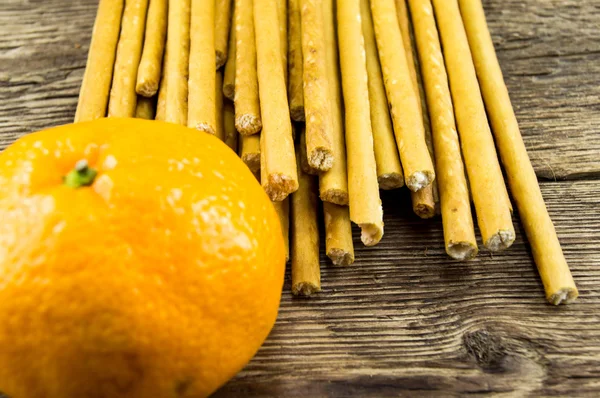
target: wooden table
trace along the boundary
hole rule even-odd
[[[596,0],[486,0],[485,5],[492,34],[520,124],[545,197],[581,295],[574,305],[555,307],[548,305],[522,229],[517,222],[517,240],[511,250],[500,254],[481,253],[476,260],[466,263],[453,262],[444,254],[441,220],[421,221],[411,214],[406,190],[383,194],[387,235],[377,248],[363,248],[356,235],[357,262],[347,269],[332,268],[323,256],[322,267],[323,292],[310,299],[293,299],[287,277],[278,321],[268,340],[250,364],[215,395],[221,397],[254,396],[314,397],[319,396],[441,396],[498,393],[514,396],[533,395],[600,396],[600,158],[600,2]],[[4,148],[23,134],[72,121],[85,64],[97,0],[1,0],[0,5],[0,148]]]

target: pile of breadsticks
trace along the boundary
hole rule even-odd
[[[260,181],[279,213],[292,261],[292,292],[307,295],[320,290],[319,251],[320,202],[324,221],[326,254],[337,265],[348,265],[354,261],[351,221],[360,226],[364,245],[376,245],[383,236],[383,217],[379,189],[409,187],[415,214],[423,218],[442,216],[446,253],[457,260],[468,260],[477,254],[472,204],[485,248],[493,252],[509,248],[515,239],[511,205],[496,147],[550,303],[569,303],[579,295],[550,219],[520,133],[486,23],[480,0],[100,0],[75,121],[108,117],[138,117],[182,124],[219,137],[236,152]]]

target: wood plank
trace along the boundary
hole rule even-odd
[[[600,29],[600,9],[593,0],[484,0],[487,15],[502,67],[534,166],[540,177],[554,179],[578,178],[600,175],[600,131],[596,126],[600,125]],[[74,114],[98,0],[81,0],[74,2],[55,0],[39,1],[5,0],[0,3],[0,149],[6,147],[20,135],[47,127],[71,122]]]
[[[420,392],[430,396],[446,396],[470,393],[499,393],[578,396],[600,392],[600,200],[600,181],[543,182],[543,192],[581,294],[579,301],[569,306],[556,307],[548,305],[522,230],[517,230],[518,238],[511,250],[499,254],[481,253],[477,259],[466,263],[453,262],[444,254],[441,221],[424,222],[411,213],[407,191],[383,194],[387,235],[376,248],[363,248],[356,229],[355,239],[357,262],[349,268],[334,268],[322,257],[322,292],[309,299],[295,299],[290,293],[289,274],[286,281],[278,321],[268,340],[251,363],[215,396],[222,397],[249,396],[409,396]]]

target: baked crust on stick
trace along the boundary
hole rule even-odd
[[[155,120],[165,121],[166,104],[167,96],[167,86],[168,80],[166,76],[167,71],[166,66],[168,58],[166,50],[163,60],[163,68],[162,66],[163,73],[160,82],[158,94],[157,99],[156,111]]]
[[[318,207],[317,186],[317,178],[303,172],[298,164],[299,189],[291,195],[291,253],[292,293],[296,295],[309,296],[321,290],[319,251]]]
[[[226,138],[226,134],[224,128],[224,98],[222,90],[223,76],[223,72],[217,69],[215,79],[215,134],[220,140],[225,142]]]
[[[168,0],[150,0],[147,13],[143,48],[142,55],[137,73],[136,88],[136,92],[140,95],[147,97],[152,97],[157,93],[161,77],[163,62],[163,56],[165,49],[165,44],[167,29]]]
[[[228,52],[227,60],[225,64],[224,70],[223,83],[223,93],[225,97],[234,102],[235,90],[236,59],[236,45],[235,22],[235,10],[234,10],[229,37]]]
[[[334,161],[333,138],[333,129],[331,117],[331,103],[326,66],[326,55],[323,8],[320,0],[301,0],[301,19],[303,66],[303,85],[306,126],[307,156],[310,166],[321,171],[328,171],[333,165]]]
[[[547,301],[555,305],[571,302],[577,298],[578,291],[561,248],[556,232],[545,205],[534,170],[529,159],[496,55],[491,37],[487,25],[482,5],[479,0],[460,0],[460,7],[481,88],[501,159],[506,171],[512,195],[515,201],[526,233],[531,246],[533,255],[545,289]]]
[[[295,121],[305,121],[304,104],[303,81],[303,65],[302,44],[301,21],[301,0],[289,0],[288,9],[288,58],[288,98],[291,118]]]
[[[113,78],[108,109],[108,117],[134,117],[136,109],[137,95],[135,85],[143,46],[148,0],[128,0],[126,3],[123,13],[122,25],[121,30],[113,74]]]
[[[433,163],[426,144],[422,115],[419,109],[419,101],[412,83],[406,54],[408,50],[404,49],[401,32],[398,24],[396,8],[393,0],[371,0],[371,7],[380,60],[389,104],[401,161],[404,173],[405,183],[411,191],[417,191],[426,187],[432,183],[435,178]]]
[[[188,86],[189,66],[190,44],[190,32],[191,0],[169,0],[168,17],[167,51],[169,55],[167,58],[165,74],[167,80],[166,84],[168,88],[166,92],[165,105],[165,121],[168,122],[183,125],[187,125],[188,113]]]
[[[108,103],[119,36],[124,5],[124,0],[100,0],[91,40],[86,67],[79,95],[78,103],[74,122],[88,121],[105,117]]]
[[[242,160],[248,167],[253,173],[259,173],[261,168],[261,161],[260,138],[260,133],[248,136],[240,135],[239,144],[240,142],[240,148],[239,155]]]
[[[453,105],[436,24],[430,0],[409,0],[418,51],[421,62],[425,90],[431,116],[432,129],[436,159],[437,180],[440,194],[440,201],[446,252],[451,257],[458,260],[465,260],[475,257],[478,251],[471,211],[470,196],[463,163],[459,139],[455,122]]]
[[[462,149],[476,212],[478,224],[485,247],[492,251],[498,251],[510,247],[515,240],[515,232],[512,221],[508,196],[482,98],[465,30],[463,25],[457,0],[433,0],[435,15],[444,51],[445,63],[447,69]]]
[[[225,100],[223,106],[223,125],[225,136],[225,143],[235,152],[237,152],[238,143],[239,135],[235,127],[235,112],[234,107],[232,102],[228,100]]]
[[[313,175],[319,175],[319,170],[312,168],[308,162],[308,157],[306,149],[306,133],[304,124],[299,124],[293,127],[296,132],[295,134],[299,137],[298,147],[298,151],[300,158],[300,164],[303,171],[308,174]]]
[[[280,36],[278,10],[274,0],[254,0],[254,6],[257,58],[259,89],[261,108],[261,117],[263,126],[260,136],[261,164],[261,183],[266,192],[273,201],[280,201],[298,189],[298,179],[291,122],[287,104],[286,85],[284,76],[281,47],[279,42]]]
[[[346,266],[354,263],[354,250],[351,225],[348,206],[341,206],[331,203],[323,202],[323,208],[325,225],[326,245],[326,254],[335,266]]]
[[[229,36],[232,24],[231,19],[232,0],[216,0],[214,7],[214,38],[215,56],[216,68],[218,69],[225,64],[228,58],[228,52]]]
[[[142,96],[138,96],[136,105],[135,118],[145,119],[149,120],[153,120],[155,117],[155,110],[156,98],[150,98]]]
[[[431,142],[431,131],[427,111],[427,107],[423,97],[424,93],[420,90],[420,83],[418,78],[417,65],[411,33],[411,25],[406,4],[406,0],[395,0],[398,22],[401,33],[411,80],[416,95],[418,99],[418,106],[423,122],[426,144],[432,160],[435,165],[435,159]],[[434,187],[437,185],[435,179],[430,185],[416,192],[411,191],[411,199],[413,207],[413,211],[420,217],[425,219],[434,217],[436,213],[434,195]]]
[[[216,89],[214,29],[214,0],[192,0],[191,18],[190,39],[188,98],[188,111],[187,126],[214,135],[216,134]]]
[[[288,76],[287,58],[288,56],[288,40],[287,33],[288,35],[287,19],[288,7],[287,0],[276,0],[277,4],[278,16],[278,22],[280,38],[279,40],[281,51],[282,63],[283,67],[284,79],[287,88]]]
[[[378,181],[380,189],[388,190],[402,187],[405,183],[391,121],[379,59],[372,18],[368,0],[360,0],[363,36],[365,41],[366,59],[368,78],[370,112]]]
[[[290,201],[288,197],[282,201],[272,202],[275,208],[279,218],[283,235],[285,248],[286,258],[285,256],[287,262],[290,258],[289,247],[289,215]]]
[[[346,143],[348,162],[348,180],[350,215],[351,220],[360,226],[362,231],[361,240],[365,245],[370,246],[377,244],[383,236],[383,214],[379,192],[370,117],[370,111],[365,52],[360,13],[360,0],[350,0],[337,3],[338,39],[339,43],[342,78],[343,94],[345,106],[345,119]]]
[[[337,37],[335,28],[336,24],[336,19],[333,0],[323,0],[323,15],[326,51],[326,70],[330,94],[333,148],[334,162],[330,170],[320,174],[319,183],[319,191],[321,200],[341,205],[348,205],[348,181],[346,151],[343,122],[343,108],[338,55]]]

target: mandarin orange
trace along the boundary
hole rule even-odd
[[[278,217],[270,201],[249,170],[227,146],[212,136],[172,124],[129,119],[106,119],[50,129],[21,138],[0,155],[0,390],[14,398],[127,397],[199,397],[208,395],[239,371],[258,350],[276,320],[283,281],[285,253]]]

